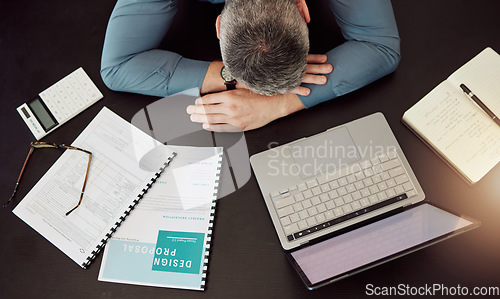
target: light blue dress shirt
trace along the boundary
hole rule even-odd
[[[179,0],[118,0],[109,21],[104,44],[101,65],[101,73],[104,83],[112,90],[131,92],[163,97],[201,86],[210,62],[185,58],[176,53],[158,49],[176,13]],[[302,84],[311,89],[311,95],[298,97],[307,108],[350,92],[368,84],[394,71],[400,60],[400,41],[390,0],[329,0],[332,11],[346,41],[326,53],[329,62],[334,68],[333,72],[327,75],[328,81],[326,85]],[[225,0],[204,0],[213,3],[223,3]]]

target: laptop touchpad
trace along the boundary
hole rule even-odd
[[[296,165],[296,169],[301,178],[304,179],[326,172],[333,173],[339,169],[339,167],[346,166],[360,159],[357,148],[346,127],[342,127],[322,133],[318,135],[299,141],[288,146],[292,158]]]

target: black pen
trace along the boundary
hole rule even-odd
[[[491,117],[496,124],[500,126],[500,120],[484,103],[464,84],[460,84],[460,86],[464,93],[468,95],[487,115]]]

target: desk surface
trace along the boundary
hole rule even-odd
[[[474,287],[500,287],[500,170],[498,166],[473,187],[467,185],[400,122],[401,114],[455,70],[487,46],[500,52],[500,40],[498,36],[500,2],[493,0],[484,1],[448,0],[407,0],[393,2],[402,42],[402,61],[396,72],[356,92],[273,122],[263,128],[245,133],[250,154],[265,150],[271,142],[282,144],[326,129],[377,111],[384,113],[430,201],[439,205],[473,217],[483,222],[481,227],[465,234],[369,270],[313,292],[307,291],[285,258],[274,230],[254,176],[243,188],[218,201],[206,291],[200,292],[99,282],[97,278],[102,256],[98,256],[88,270],[83,270],[11,212],[12,207],[0,211],[0,297],[92,297],[97,298],[160,297],[251,298],[258,297],[363,297],[368,283],[378,287],[396,287],[401,284],[411,287],[423,287],[438,284],[448,288],[467,287],[470,293]],[[8,199],[33,137],[14,109],[80,66],[84,68],[104,95],[103,99],[43,140],[70,144],[104,105],[129,121],[138,110],[157,100],[153,97],[115,92],[106,88],[99,75],[100,56],[107,23],[114,1],[21,1],[0,2],[0,85],[1,145],[0,199]],[[221,6],[184,0],[174,30],[167,35],[177,51],[188,57],[210,60],[219,58],[218,44],[212,26]],[[312,52],[323,52],[343,41],[324,1],[309,1],[313,21],[310,25]],[[19,201],[58,157],[40,159],[34,158],[18,192]],[[204,45],[204,53],[198,52],[200,42]]]

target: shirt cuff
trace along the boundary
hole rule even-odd
[[[170,95],[182,92],[194,88],[198,88],[198,94],[202,84],[209,66],[210,62],[190,59],[186,58],[181,58],[178,63],[169,83],[167,92]]]
[[[338,95],[335,89],[333,89],[329,86],[324,86],[312,84],[302,84],[302,86],[309,88],[311,92],[308,96],[297,95],[300,100],[307,109],[321,103],[337,97]]]

